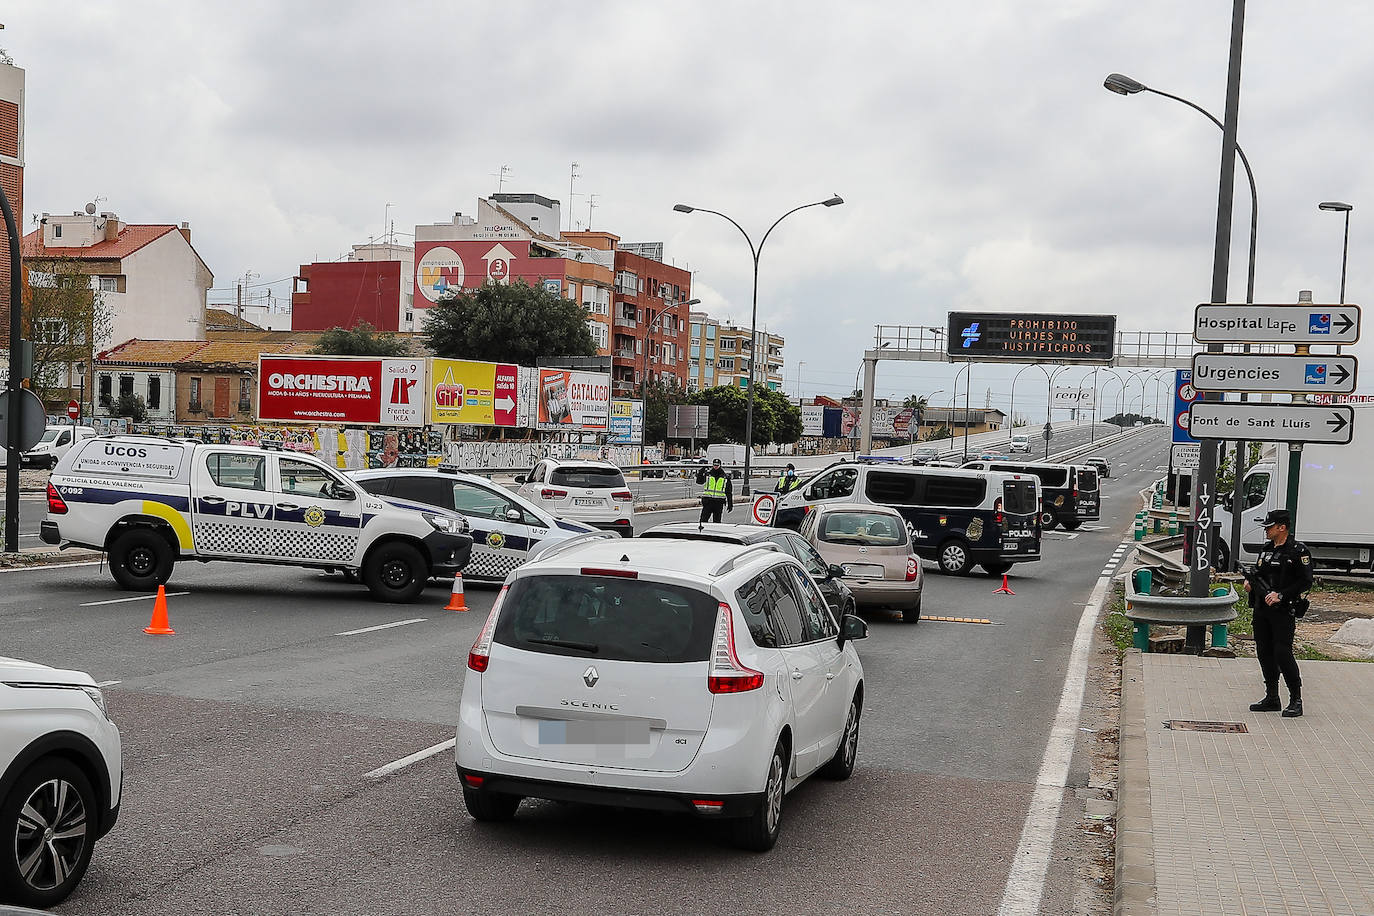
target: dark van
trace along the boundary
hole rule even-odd
[[[992,575],[1002,575],[1015,563],[1040,559],[1039,488],[1036,477],[1021,474],[926,467],[909,467],[843,462],[826,468],[800,488],[783,496],[777,504],[773,525],[796,529],[812,506],[832,502],[872,503],[897,509],[906,520],[916,554],[937,562],[943,573],[965,574],[977,563]]]
[[[1100,496],[1097,470],[1087,466],[1050,463],[976,460],[965,463],[965,468],[1034,475],[1039,481],[1041,493],[1040,524],[1046,531],[1060,525],[1068,530],[1076,530],[1084,521],[1096,521],[1100,516]]]

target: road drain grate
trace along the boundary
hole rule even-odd
[[[1231,734],[1248,734],[1248,728],[1244,723],[1234,722],[1187,720],[1169,720],[1164,723],[1165,728],[1173,730]]]

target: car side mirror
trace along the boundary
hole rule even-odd
[[[854,615],[846,615],[842,618],[841,627],[840,642],[841,646],[847,641],[868,638],[868,627],[865,621]]]
[[[520,522],[523,518],[523,514],[520,509],[514,508],[508,508],[505,512],[505,519],[512,522]]]
[[[346,501],[354,501],[357,497],[355,491],[350,487],[341,483],[335,482],[331,484],[329,498]]]
[[[832,564],[828,566],[828,573],[830,578],[843,578],[845,574],[845,570],[839,565]]]
[[[517,475],[514,479],[515,484],[523,484],[527,482],[527,477],[524,475]]]

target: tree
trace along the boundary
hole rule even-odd
[[[902,407],[913,410],[913,415],[909,423],[909,438],[919,439],[925,412],[929,405],[927,396],[909,395],[904,400]]]
[[[33,342],[33,364],[30,387],[48,406],[71,398],[73,386],[69,380],[76,374],[73,365],[77,362],[90,363],[96,347],[107,344],[113,330],[112,310],[79,261],[65,258],[41,258],[27,261],[28,283],[24,301],[24,337]]]
[[[464,290],[430,308],[425,333],[428,344],[438,356],[534,366],[542,356],[595,356],[598,349],[586,325],[587,311],[577,303],[539,287],[517,281],[508,285],[488,283],[476,290]]]
[[[147,415],[146,405],[143,396],[134,394],[121,394],[115,402],[112,408],[113,415],[119,417],[125,417],[136,423],[143,422]]]
[[[746,439],[747,393],[731,384],[699,391],[689,396],[688,403],[708,406],[710,411],[708,443],[729,442],[743,443]],[[795,443],[802,435],[801,411],[783,394],[769,388],[761,387],[756,391],[753,422],[753,442],[757,445]]]
[[[389,332],[379,334],[369,322],[360,321],[350,329],[335,327],[323,333],[311,353],[350,356],[402,357],[409,355],[407,343]]]

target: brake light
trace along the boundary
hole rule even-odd
[[[718,605],[718,614],[708,672],[708,690],[714,694],[745,692],[761,688],[764,682],[763,673],[747,667],[740,662],[735,648],[732,610],[729,604],[722,602]]]
[[[65,514],[69,511],[65,502],[53,484],[48,483],[46,489],[49,514]]]
[[[629,501],[633,499],[633,494],[628,490],[624,490],[622,491],[613,491],[611,495],[614,500],[621,501]]]
[[[495,626],[501,607],[509,589],[508,585],[502,587],[489,613],[482,630],[470,650],[467,663],[468,668],[480,673],[486,671],[489,665],[489,659]]]
[[[540,494],[542,499],[548,499],[563,498],[568,495],[566,490],[550,488],[543,488]]]
[[[916,581],[919,575],[919,563],[917,558],[908,556],[906,575],[906,581],[911,582]]]
[[[995,523],[1000,526],[1003,522],[1003,500],[999,497],[995,502],[994,508],[995,512]]]
[[[636,570],[613,568],[581,568],[580,573],[585,576],[607,576],[631,579],[638,579],[638,574]]]
[[[692,803],[697,812],[707,814],[720,814],[723,810],[723,801],[713,800],[693,799]]]
[[[471,774],[464,774],[464,780],[470,787],[477,788],[481,787],[484,782],[484,778],[485,777]]]

